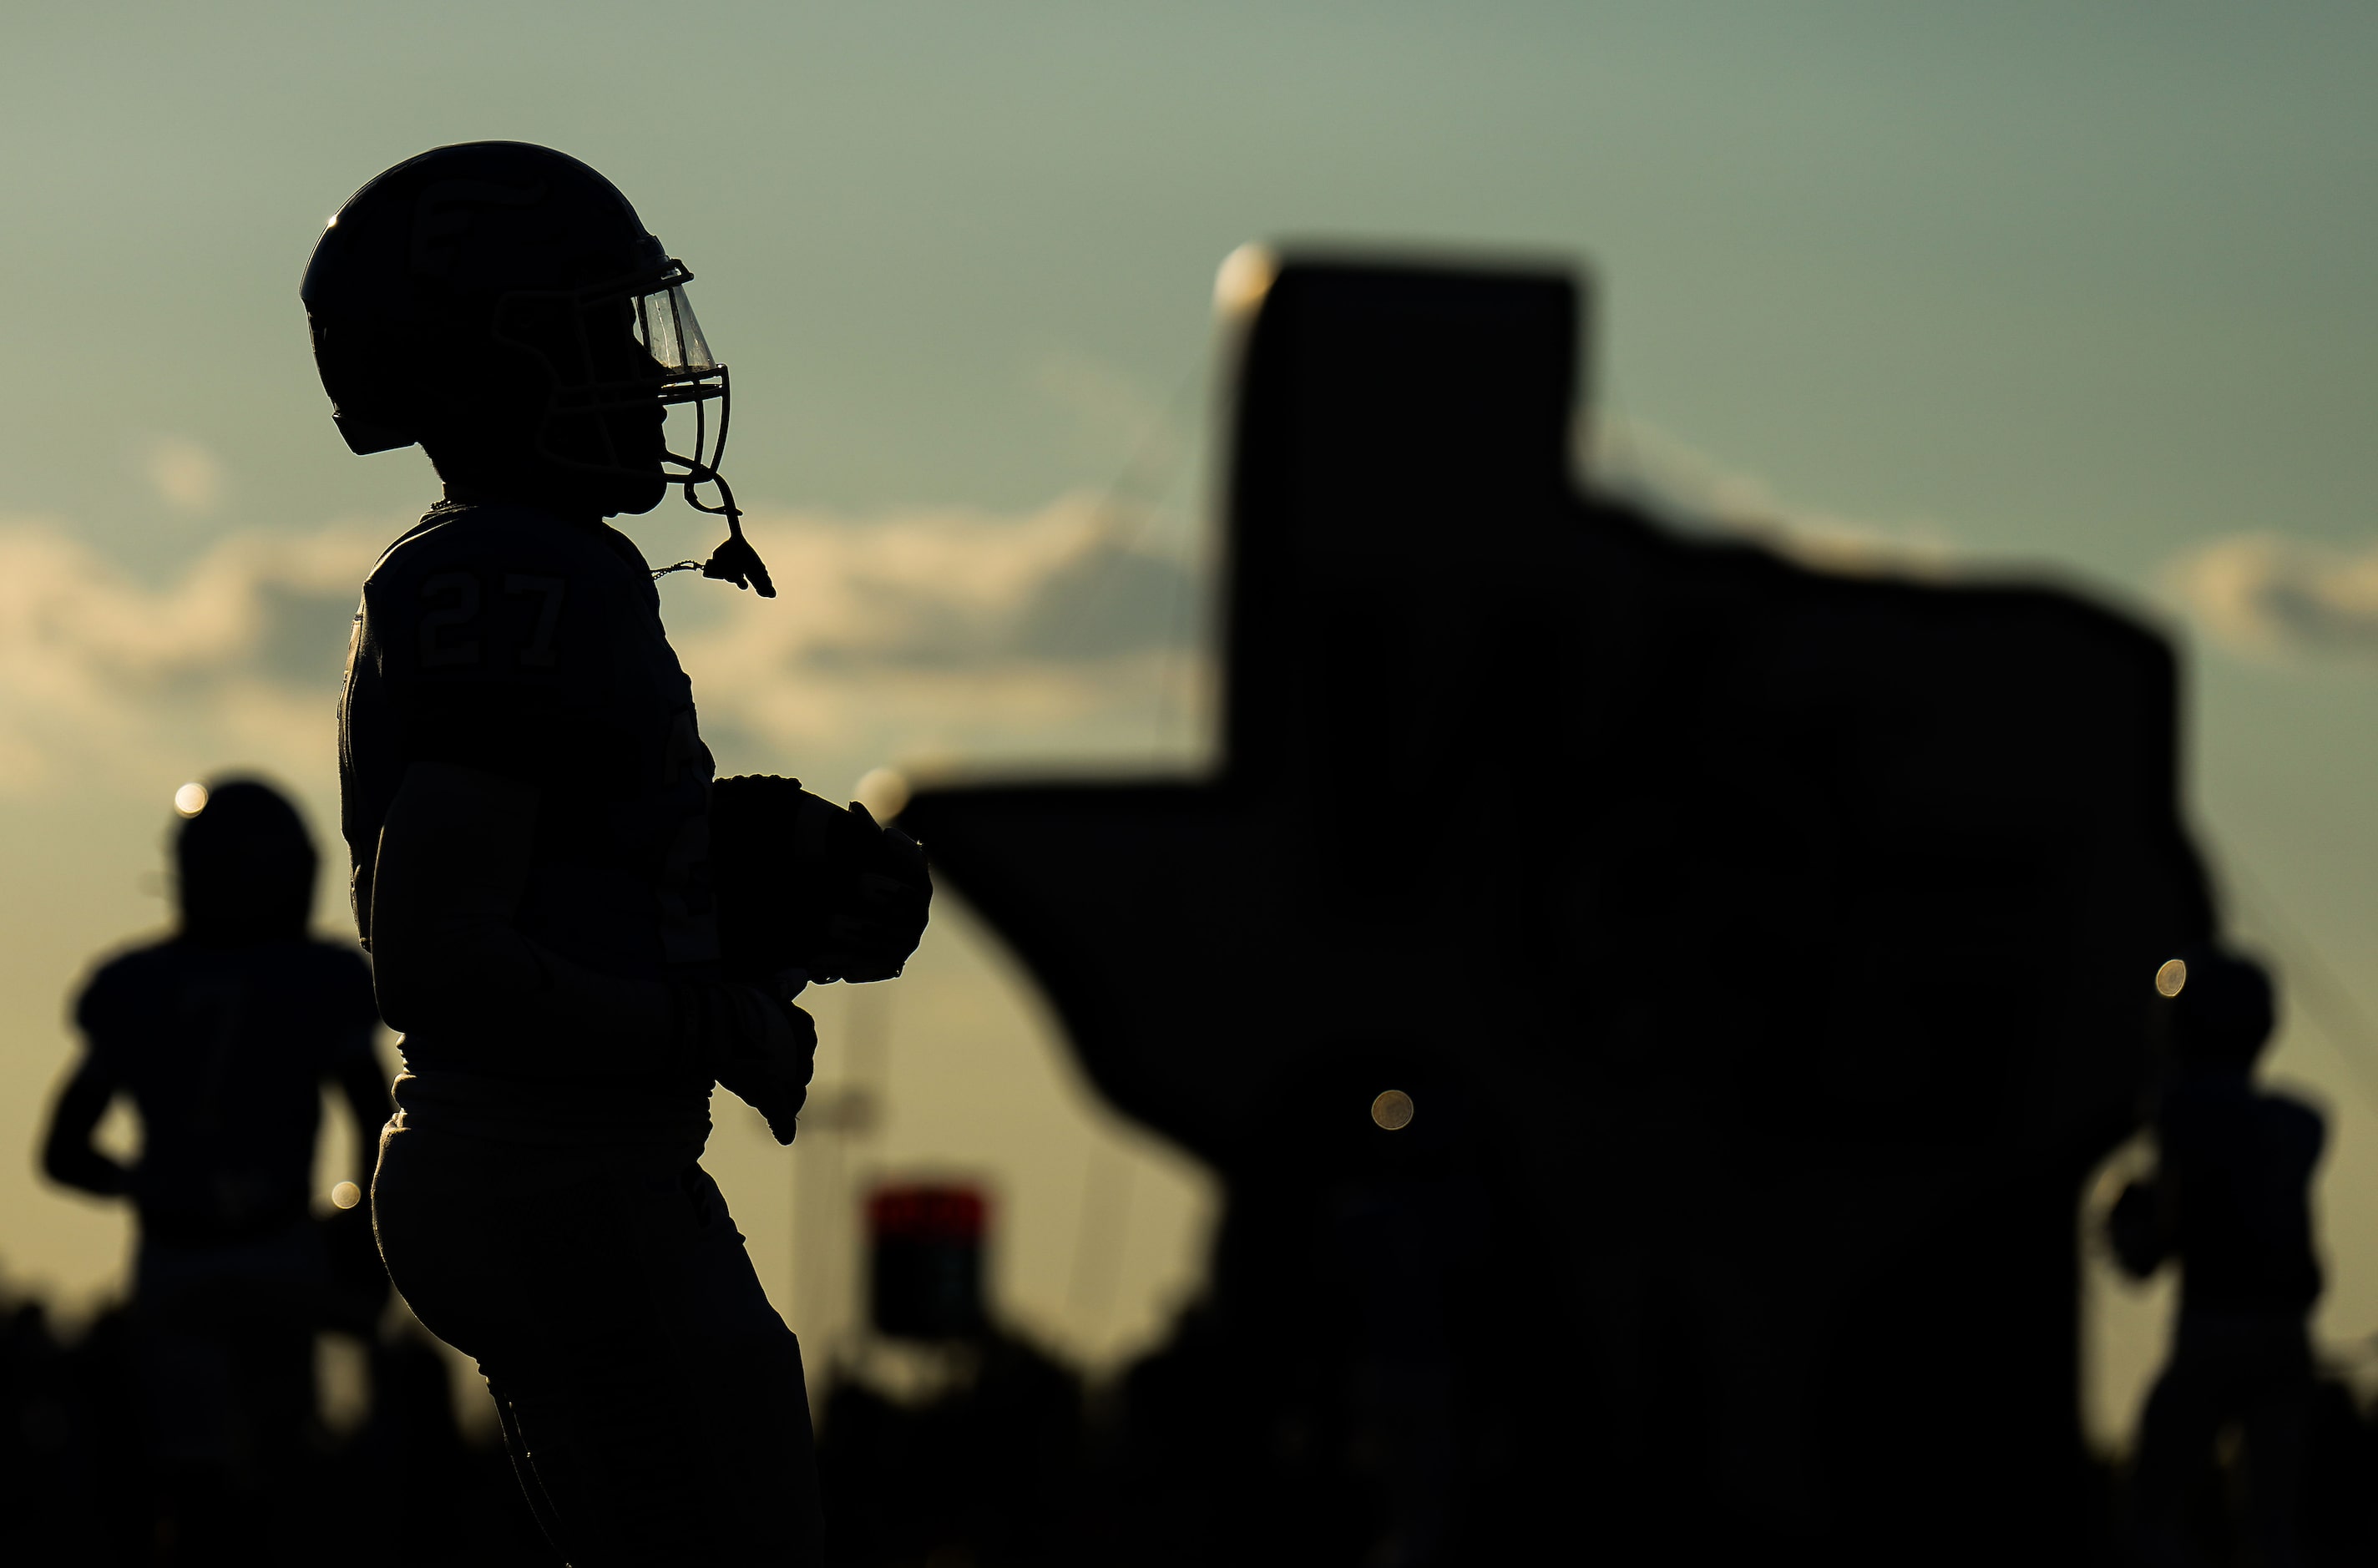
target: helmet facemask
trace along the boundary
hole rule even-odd
[[[743,536],[734,496],[721,473],[732,398],[727,367],[713,355],[684,290],[691,271],[672,257],[663,265],[571,291],[510,291],[494,302],[493,341],[531,356],[544,371],[547,390],[531,438],[537,456],[565,469],[628,483],[632,499],[622,510],[647,511],[673,485],[695,509],[727,518],[730,535],[701,568],[704,575],[752,587],[764,598],[775,593],[764,566]],[[681,410],[691,413],[690,450],[679,451],[667,437],[670,413]],[[717,502],[704,502],[699,491],[715,487]]]

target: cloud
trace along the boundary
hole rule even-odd
[[[224,539],[164,587],[140,584],[55,523],[18,520],[0,523],[0,790],[16,793],[92,784],[232,759],[281,769],[303,768],[312,748],[330,744],[337,673],[356,587],[380,545],[376,533],[351,525],[294,539],[246,532]]]
[[[1738,472],[1657,427],[1610,415],[1596,417],[1583,459],[1595,485],[1683,529],[1748,540],[1821,570],[1936,579],[1953,576],[1979,559],[1955,548],[1946,530],[1927,522],[1892,529],[1782,501],[1763,480]],[[2155,581],[2216,644],[2247,656],[2269,660],[2378,658],[2378,543],[2356,550],[2258,532],[2218,538],[2181,553],[2158,570]]]
[[[810,772],[835,790],[876,762],[1146,750],[1202,677],[1192,646],[1202,587],[1185,564],[1134,543],[1133,519],[1076,496],[1023,516],[946,509],[859,521],[790,512],[755,514],[746,523],[781,588],[772,602],[686,574],[667,578],[663,600],[715,748],[727,770]],[[0,794],[22,796],[120,781],[145,793],[224,765],[256,766],[323,787],[333,767],[336,693],[360,581],[402,523],[342,524],[299,535],[230,533],[165,584],[141,583],[54,521],[0,519]]]
[[[1170,408],[1136,379],[1093,357],[1060,351],[1039,356],[1030,367],[1029,383],[1074,418],[1084,455],[1106,462],[1126,454],[1134,466],[1159,473],[1177,467],[1194,443],[1194,433],[1180,421],[1179,396]]]
[[[1021,518],[961,510],[907,513],[859,521],[799,514],[752,517],[745,525],[770,565],[782,596],[772,604],[742,598],[675,639],[723,766],[739,770],[736,741],[792,760],[823,756],[866,763],[904,759],[1003,760],[1061,754],[1143,754],[1168,742],[1167,719],[1183,719],[1205,674],[1195,645],[1203,581],[1186,562],[1134,542],[1133,518],[1076,495]]]
[[[223,466],[210,450],[194,439],[184,436],[162,436],[148,441],[141,458],[142,471],[160,499],[176,510],[199,515],[212,510],[221,496],[224,480]]]
[[[1816,569],[1851,574],[1936,578],[1952,574],[1962,562],[1945,526],[1924,519],[1902,525],[1883,525],[1781,499],[1766,480],[1734,468],[1668,432],[1616,413],[1597,413],[1590,428],[1583,462],[1595,486],[1689,532],[1706,532],[1755,543]]]
[[[2246,655],[2275,659],[2297,656],[2378,657],[2378,545],[2350,550],[2264,533],[2248,533],[2215,540],[2174,558],[2160,573],[2161,583],[2216,642]]]
[[[781,591],[772,602],[683,573],[664,580],[664,611],[725,772],[794,772],[837,791],[877,764],[1003,766],[1066,760],[1171,767],[1196,756],[1215,672],[1202,647],[1208,583],[1177,517],[1159,506],[1074,494],[1026,513],[913,509],[864,519],[777,509],[745,520]],[[0,519],[0,795],[20,796],[122,778],[147,793],[226,765],[259,766],[326,794],[334,763],[335,695],[359,582],[402,521],[342,524],[302,534],[229,532],[172,581],[141,582],[52,521]],[[1591,464],[1599,483],[1687,527],[1723,532],[1834,569],[1937,574],[1950,558],[1938,529],[1881,529],[1778,501],[1768,488],[1656,429],[1606,420]],[[1151,412],[1075,364],[1052,361],[1049,378],[1144,425]]]

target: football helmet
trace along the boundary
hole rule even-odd
[[[357,454],[423,443],[441,463],[529,465],[544,482],[609,514],[648,512],[674,485],[695,509],[727,518],[730,536],[701,569],[705,574],[775,595],[766,569],[744,538],[732,492],[720,472],[732,405],[727,368],[711,351],[685,290],[693,273],[666,251],[615,186],[584,163],[540,145],[495,141],[444,146],[402,162],[366,184],[330,219],[301,283],[317,362],[341,435]],[[671,410],[691,414],[691,444],[681,452],[666,438]]]
[[[253,778],[214,782],[198,798],[199,803],[177,826],[172,840],[177,899],[184,934],[201,942],[227,945],[304,936],[310,916],[318,872],[317,852],[304,822],[289,799],[273,786]]]

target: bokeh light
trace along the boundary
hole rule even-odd
[[[879,821],[888,821],[899,815],[910,797],[911,787],[905,774],[891,766],[876,766],[862,775],[853,787],[853,798],[867,808]]]
[[[1214,287],[1217,312],[1226,318],[1236,318],[1251,313],[1267,293],[1279,270],[1279,258],[1268,246],[1248,242],[1231,251],[1219,268]]]

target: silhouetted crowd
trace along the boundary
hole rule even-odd
[[[831,1562],[852,1565],[1203,1564],[1231,1537],[1249,1544],[1240,1561],[1359,1563],[1375,1538],[1361,1471],[1377,1434],[1328,1420],[1333,1347],[1314,1342],[1288,1350],[1268,1397],[1244,1408],[1247,1379],[1217,1377],[1237,1360],[1211,1311],[1192,1311],[1173,1342],[1101,1386],[1023,1340],[993,1329],[907,1347],[933,1363],[924,1394],[895,1394],[859,1371],[836,1376],[826,1397],[820,1452]],[[265,1537],[230,1561],[348,1566],[554,1563],[497,1436],[458,1426],[449,1359],[416,1333],[371,1344],[367,1412],[343,1432],[308,1417],[282,1493],[265,1501]],[[184,1562],[159,1476],[142,1457],[131,1312],[112,1309],[71,1338],[60,1335],[39,1299],[0,1301],[0,1560],[13,1563],[142,1564]],[[2378,1561],[2378,1417],[2337,1377],[2322,1375],[2310,1385],[2300,1489],[2301,1560],[2319,1566]],[[2208,1454],[2186,1482],[2185,1515],[2200,1562],[2251,1562],[2232,1500],[2245,1483],[2239,1451]],[[2122,1562],[2123,1476],[2110,1466],[2096,1473],[2097,1562]],[[1271,1442],[1250,1450],[1248,1430],[1268,1429]],[[1196,1511],[1164,1506],[1193,1495],[1204,1501]],[[1593,1538],[1592,1518],[1579,1517],[1580,1546]]]
[[[133,1306],[110,1308],[71,1338],[61,1335],[40,1299],[0,1300],[0,1561],[26,1564],[140,1564],[201,1562],[372,1565],[535,1563],[555,1562],[527,1510],[498,1438],[471,1439],[458,1424],[446,1356],[419,1335],[396,1336],[370,1345],[368,1414],[348,1431],[334,1431],[316,1415],[311,1361],[302,1371],[303,1414],[266,1487],[226,1487],[210,1494],[183,1489],[147,1440],[140,1330]]]

